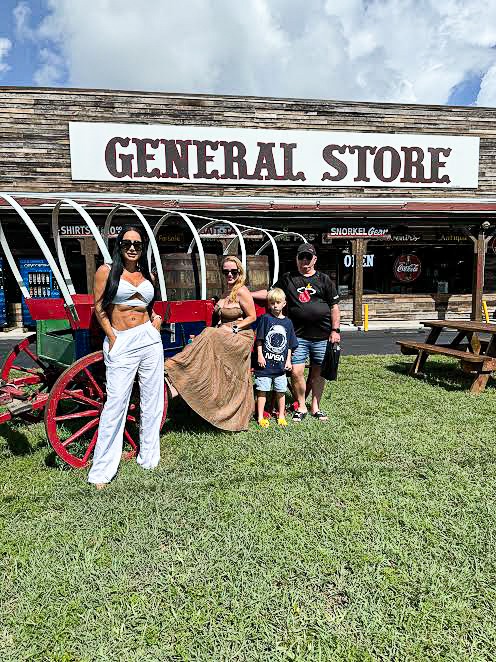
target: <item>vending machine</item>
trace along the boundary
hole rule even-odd
[[[59,298],[61,295],[47,261],[43,259],[19,259],[19,266],[20,273],[26,287],[33,298]],[[34,326],[35,324],[31,317],[23,296],[22,302],[23,320],[24,326]]]
[[[3,260],[4,259],[0,258],[0,327],[6,326],[7,322],[6,315],[6,308],[4,287],[3,270]]]

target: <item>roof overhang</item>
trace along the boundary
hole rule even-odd
[[[123,202],[139,207],[154,209],[166,209],[236,211],[324,212],[328,213],[373,214],[387,212],[425,214],[434,213],[489,214],[496,213],[496,198],[468,198],[464,197],[428,198],[373,197],[363,198],[314,197],[299,196],[297,197],[265,196],[168,195],[126,193],[90,193],[70,191],[63,193],[53,193],[12,192],[8,193],[22,206],[30,208],[44,208],[52,206],[62,199],[69,198],[93,207],[106,206]],[[0,207],[6,203],[0,199]]]

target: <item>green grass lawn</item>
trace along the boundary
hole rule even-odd
[[[324,404],[332,419],[328,425],[308,420],[299,426],[235,434],[219,433],[176,405],[163,434],[161,466],[148,474],[132,462],[123,463],[117,479],[102,493],[85,484],[85,472],[60,469],[47,446],[42,425],[0,430],[1,551],[0,660],[137,660],[495,660],[496,656],[496,459],[494,425],[496,387],[491,383],[481,396],[471,396],[449,361],[430,359],[429,379],[415,380],[405,375],[406,357],[365,357],[342,358],[339,382],[328,386]]]

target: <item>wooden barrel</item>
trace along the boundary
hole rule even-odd
[[[12,327],[24,327],[23,321],[22,308],[22,303],[8,303],[7,317],[8,325]]]
[[[171,253],[160,256],[163,268],[168,300],[175,301],[199,299],[201,295],[200,272],[199,256],[185,253]],[[222,293],[222,279],[216,254],[205,254],[206,270],[207,298],[220,297]]]
[[[271,284],[269,264],[269,259],[267,255],[247,255],[247,284],[252,292],[262,289],[268,289]]]

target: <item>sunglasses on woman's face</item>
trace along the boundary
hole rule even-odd
[[[133,246],[137,252],[138,252],[142,251],[143,245],[142,241],[138,240],[121,240],[120,244],[121,248],[125,251],[127,251]]]
[[[222,273],[227,277],[227,276],[232,275],[233,277],[237,277],[239,274],[239,270],[237,269],[222,269]]]

